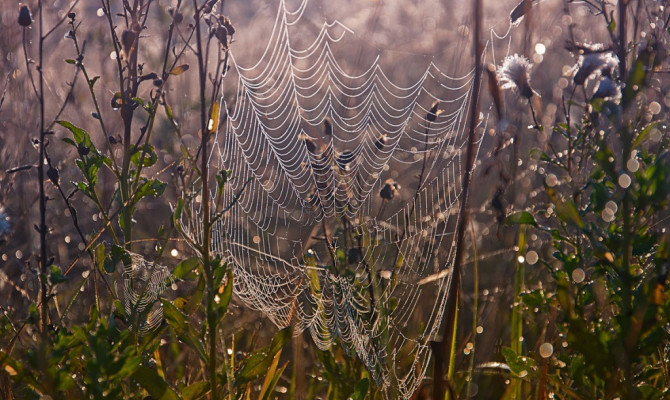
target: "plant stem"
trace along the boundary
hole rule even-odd
[[[203,219],[203,235],[201,249],[203,266],[207,287],[207,316],[209,355],[208,368],[212,400],[216,400],[220,398],[217,382],[217,364],[216,351],[217,319],[213,307],[214,303],[215,291],[210,255],[210,212],[208,170],[208,145],[209,133],[207,121],[208,116],[207,112],[205,91],[206,83],[205,61],[203,57],[202,37],[200,27],[200,11],[197,0],[193,0],[195,13],[194,17],[196,36],[197,54],[199,78],[201,134],[201,172]]]
[[[39,232],[40,234],[40,275],[41,297],[41,324],[43,337],[46,338],[48,331],[48,319],[49,311],[47,293],[47,243],[46,238],[47,234],[46,217],[46,198],[44,182],[45,180],[44,172],[45,158],[45,140],[46,136],[45,127],[44,75],[43,74],[43,47],[44,37],[42,36],[43,30],[43,18],[42,1],[38,1],[39,25],[39,33],[40,37],[39,44],[39,96],[40,118],[39,153],[38,173],[39,185],[39,198],[40,220]]]
[[[453,267],[450,280],[448,281],[445,316],[446,322],[443,326],[441,346],[442,357],[449,360],[448,377],[451,382],[455,369],[454,365],[455,345],[458,312],[459,294],[461,283],[461,272],[464,249],[464,235],[468,212],[467,202],[474,156],[476,134],[475,130],[478,123],[478,104],[482,70],[480,37],[482,13],[482,0],[475,0],[473,6],[474,25],[473,46],[475,61],[475,71],[470,108],[468,137],[465,168],[463,174],[461,199],[456,237],[456,252],[453,263]],[[434,376],[433,399],[443,399],[448,398],[446,388],[442,376]]]

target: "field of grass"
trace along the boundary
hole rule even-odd
[[[31,0],[7,4],[0,13],[0,208],[0,399],[670,399],[670,142],[670,8],[657,0],[368,1],[230,0]]]

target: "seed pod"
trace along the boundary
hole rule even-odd
[[[32,19],[30,10],[27,5],[22,5],[21,4],[18,18],[18,22],[20,26],[26,27],[30,26],[32,22]]]
[[[299,139],[304,143],[308,151],[313,154],[316,153],[317,146],[312,138],[306,135],[299,135]]]
[[[330,118],[325,118],[323,122],[324,128],[324,132],[326,136],[332,136],[333,132],[333,127]]]
[[[392,179],[387,179],[385,183],[380,192],[380,197],[385,200],[392,200],[398,193],[401,187],[399,184]]]
[[[430,110],[428,112],[425,117],[426,121],[431,122],[432,122],[436,121],[437,117],[438,116],[443,113],[443,110],[438,109],[440,104],[440,100],[435,100],[431,106]]]
[[[383,150],[388,140],[387,136],[383,134],[381,134],[376,140],[374,143],[376,148],[379,150]]]
[[[124,53],[129,54],[130,50],[134,44],[136,36],[136,35],[133,31],[129,30],[124,30],[121,35],[121,39],[122,49]]]
[[[522,0],[513,10],[510,15],[510,20],[511,24],[515,24],[520,22],[521,18],[531,10],[532,6],[532,0]]]
[[[351,168],[349,164],[351,164],[355,159],[355,155],[352,151],[347,151],[338,156],[339,157],[335,160],[339,168],[344,171],[349,171]]]
[[[59,174],[58,170],[52,167],[50,167],[47,171],[47,176],[53,184],[57,187],[59,186]]]
[[[493,99],[497,114],[500,121],[503,117],[503,106],[502,95],[498,81],[495,66],[490,63],[486,70],[488,78],[488,89]]]
[[[78,147],[77,148],[79,155],[83,157],[84,156],[88,155],[90,152],[90,148],[83,144],[84,143],[79,143]]]

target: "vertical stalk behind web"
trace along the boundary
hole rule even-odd
[[[451,277],[448,283],[444,314],[446,321],[443,325],[439,349],[437,348],[439,354],[434,354],[436,371],[442,371],[442,366],[436,365],[448,358],[449,362],[447,374],[451,383],[454,373],[455,343],[457,328],[458,307],[461,282],[461,272],[464,249],[464,232],[469,213],[467,205],[469,189],[474,158],[476,134],[475,130],[478,122],[478,104],[482,70],[480,37],[482,13],[482,0],[474,0],[473,9],[474,24],[473,47],[475,59],[475,71],[470,108],[468,137],[465,169],[463,173],[461,200],[456,237],[456,250]],[[433,400],[448,398],[444,381],[442,376],[434,376]]]
[[[43,16],[42,1],[38,1],[39,25],[39,66],[38,70],[39,74],[39,96],[40,118],[39,151],[38,173],[39,185],[39,198],[40,220],[39,230],[40,238],[40,281],[41,325],[43,338],[47,336],[48,318],[49,310],[47,292],[47,246],[46,237],[47,233],[46,218],[46,198],[44,182],[45,148],[45,112],[44,89],[43,58]]]
[[[210,231],[211,225],[208,171],[208,142],[209,136],[205,89],[206,85],[206,74],[200,23],[200,11],[197,0],[193,0],[196,38],[199,81],[201,136],[201,174],[202,190],[201,194],[203,209],[202,213],[203,217],[203,234],[201,248],[203,268],[205,275],[207,290],[207,315],[208,341],[208,370],[210,385],[211,399],[216,400],[220,398],[217,382],[217,367],[216,348],[217,320],[213,306],[215,293],[214,280],[210,256]]]

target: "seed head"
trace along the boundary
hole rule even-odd
[[[385,200],[391,200],[398,194],[401,187],[399,184],[392,179],[387,179],[385,183],[380,192],[380,197]]]
[[[597,73],[611,73],[618,66],[619,60],[611,53],[608,52],[604,53],[591,53],[580,56],[577,66],[577,71],[573,79],[575,84],[579,85],[583,85],[586,80],[591,76]]]
[[[338,166],[342,171],[347,172],[351,170],[351,165],[350,165],[355,159],[355,155],[353,152],[349,151],[345,151],[345,152],[338,156],[336,160],[336,162]]]
[[[121,35],[121,42],[123,50],[127,53],[129,53],[131,48],[133,45],[135,41],[136,35],[133,31],[129,30],[124,30]]]
[[[534,95],[538,95],[532,88],[530,85],[530,71],[533,65],[527,58],[515,54],[505,58],[502,66],[498,70],[498,79],[502,89],[513,89],[518,90],[521,96],[529,100]]]
[[[621,93],[619,88],[613,80],[609,74],[605,74],[599,80],[595,91],[591,99],[596,99],[600,98],[605,99],[615,99],[620,97]]]
[[[383,150],[386,145],[388,141],[388,137],[384,134],[380,134],[382,135],[378,136],[374,143],[376,148],[379,150]]]
[[[21,26],[26,27],[30,26],[32,22],[32,18],[30,10],[27,5],[22,5],[21,4],[18,18],[18,22]]]
[[[436,121],[437,117],[437,116],[441,115],[444,111],[440,109],[439,108],[440,102],[439,100],[435,100],[432,104],[430,109],[427,113],[425,117],[426,121],[428,122],[432,122]]]

